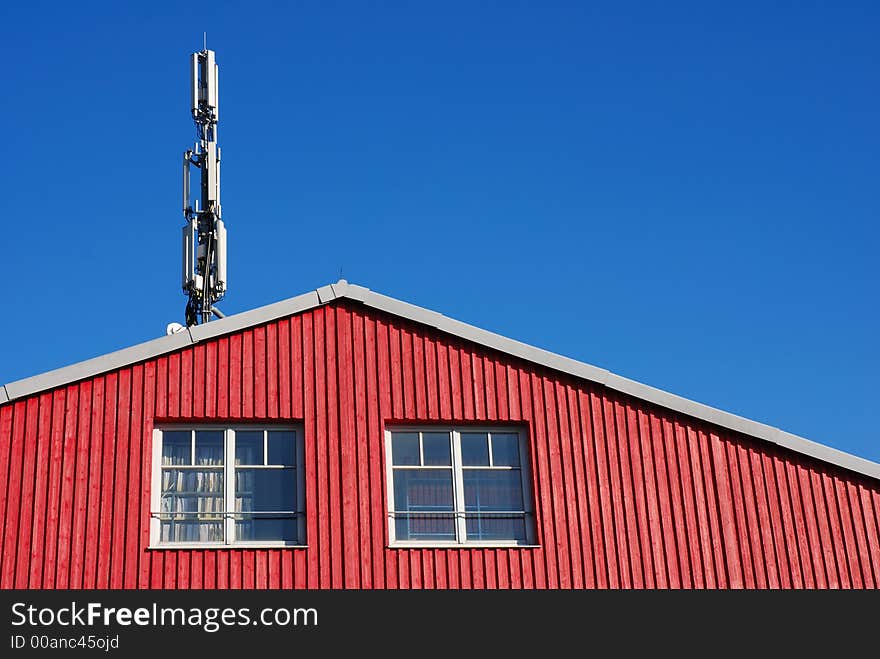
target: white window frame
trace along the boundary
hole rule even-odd
[[[217,424],[185,424],[175,423],[154,427],[152,437],[152,459],[150,525],[150,549],[204,549],[305,547],[305,489],[303,424],[256,424],[252,425],[244,424],[229,425]],[[164,431],[222,431],[224,440],[224,460],[223,464],[224,484],[224,542],[162,542],[161,537],[162,451],[162,439]],[[295,431],[295,466],[296,505],[295,514],[297,536],[296,540],[267,540],[239,541],[235,540],[235,453],[235,431],[264,431],[264,465],[267,459],[265,431]],[[259,465],[242,465],[242,468],[260,468]],[[281,467],[266,465],[262,469],[276,469]]]
[[[392,425],[385,428],[385,452],[387,509],[389,547],[405,548],[432,547],[467,549],[477,547],[537,547],[535,510],[531,484],[531,464],[527,430],[521,427],[482,425]],[[406,432],[447,432],[451,434],[451,469],[453,477],[453,494],[456,536],[455,540],[396,540],[393,475],[392,434]],[[467,540],[466,522],[461,451],[461,433],[491,433],[517,434],[519,440],[520,470],[526,540],[522,541],[510,540]],[[490,450],[490,466],[494,467]],[[433,467],[437,469],[447,469],[447,467]],[[432,467],[411,467],[432,469]]]

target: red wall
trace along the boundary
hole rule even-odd
[[[594,385],[471,345],[425,328],[348,303],[336,304],[195,346],[121,370],[0,406],[0,493],[0,587],[7,588],[683,588],[875,588],[880,582],[880,483]],[[192,419],[297,419],[305,423],[307,549],[255,550],[147,550],[149,535],[150,442],[153,422]],[[388,549],[382,424],[389,421],[513,421],[528,424],[540,549]]]

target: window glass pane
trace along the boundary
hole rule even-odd
[[[392,434],[392,465],[420,465],[419,444],[418,433],[400,433],[396,432]]]
[[[451,461],[450,438],[449,433],[436,433],[426,432],[422,434],[422,446],[425,465],[432,465],[447,466],[451,465]]]
[[[466,466],[489,466],[488,441],[488,433],[461,433],[462,464]]]
[[[274,465],[295,465],[295,431],[269,431],[267,440],[268,446],[267,464]]]
[[[222,495],[224,490],[222,469],[179,469],[167,468],[162,470],[162,495],[175,494],[179,495],[192,494],[204,494],[209,493]]]
[[[195,465],[222,465],[224,461],[223,431],[217,430],[203,431],[195,431]]]
[[[453,510],[452,470],[436,469],[432,470],[414,469],[394,470],[393,478],[394,500],[394,510],[398,512],[416,511],[420,512],[449,511]]]
[[[455,540],[455,523],[453,515],[427,515],[423,513],[409,513],[405,514],[395,514],[394,522],[395,526],[395,537],[396,541],[419,540],[437,540],[448,541]]]
[[[518,516],[494,514],[484,515],[469,515],[466,520],[466,528],[467,540],[471,541],[486,540],[508,540],[520,542],[526,542],[525,521],[523,514]]]
[[[296,492],[295,479],[296,469],[250,469],[236,468],[236,512],[267,511],[296,511]]]
[[[163,520],[160,524],[160,542],[224,542],[223,522],[221,518],[205,521],[201,521],[193,519],[183,519]]]
[[[235,430],[235,464],[260,465],[264,464],[263,455],[264,446],[263,443],[263,431],[244,430]]]
[[[164,431],[162,438],[162,465],[187,465],[191,464],[191,435],[190,431]]]
[[[504,470],[477,469],[475,470],[464,470],[463,475],[465,506],[465,511],[523,511],[522,486],[519,469]]]
[[[509,433],[492,433],[492,454],[494,466],[520,466],[519,447],[519,439],[517,434]]]
[[[241,541],[297,541],[297,524],[295,518],[257,517],[248,516],[235,521],[235,539]]]

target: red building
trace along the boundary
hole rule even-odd
[[[0,387],[0,588],[875,588],[880,581],[880,465],[503,337],[342,281],[307,294]]]

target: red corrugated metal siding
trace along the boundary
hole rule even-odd
[[[876,588],[880,577],[880,483],[656,407],[598,386],[516,360],[359,306],[337,303],[0,407],[0,539],[0,588],[65,588]],[[302,419],[305,427],[308,550],[148,550],[151,431],[156,420]],[[382,429],[387,421],[519,421],[529,428],[539,549],[388,550]]]

